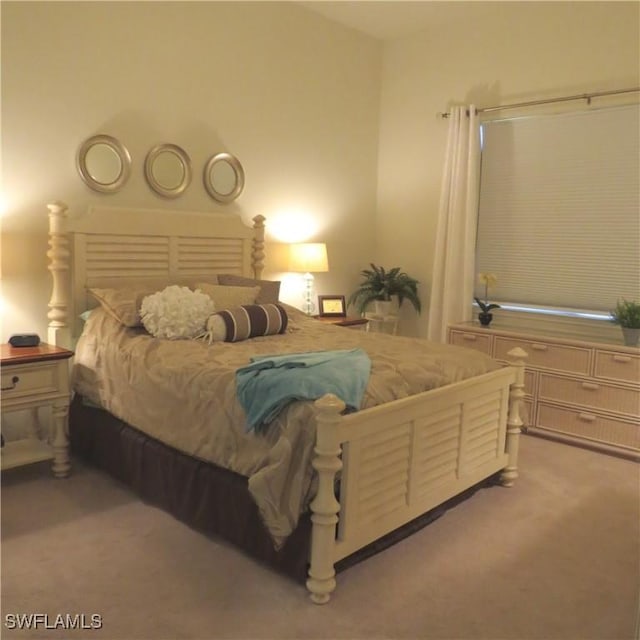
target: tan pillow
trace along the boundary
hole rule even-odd
[[[130,327],[141,326],[140,308],[142,303],[143,298],[153,293],[154,289],[148,290],[143,290],[136,288],[121,288],[117,289],[105,288],[90,288],[89,292],[111,316],[125,326]]]
[[[246,305],[254,304],[260,289],[258,286],[251,287],[216,285],[204,282],[195,284],[195,289],[209,296],[214,302],[216,311]]]
[[[219,284],[224,285],[242,286],[247,287],[260,286],[260,291],[256,299],[256,304],[276,304],[279,300],[280,281],[276,281],[260,280],[232,274],[220,274],[217,276]]]

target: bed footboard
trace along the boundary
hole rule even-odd
[[[503,485],[510,488],[517,478],[518,439],[523,422],[520,416],[520,405],[524,395],[524,362],[527,354],[519,348],[509,352],[512,366],[388,404],[344,416],[340,415],[346,405],[337,397],[328,395],[316,401],[317,438],[313,465],[318,475],[318,491],[311,505],[312,533],[309,577],[307,585],[312,601],[321,604],[328,602],[336,585],[334,563],[416,518],[497,472]],[[342,469],[339,502],[334,495],[336,474]]]

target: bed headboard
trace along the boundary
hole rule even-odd
[[[48,343],[69,348],[81,331],[80,314],[96,304],[88,293],[89,287],[114,287],[130,284],[167,282],[187,284],[221,273],[230,273],[260,278],[264,265],[264,216],[258,215],[253,218],[253,228],[247,227],[239,216],[229,213],[171,211],[128,208],[90,207],[87,212],[76,217],[70,216],[64,202],[49,203],[49,249],[47,253],[53,284],[48,315]]]

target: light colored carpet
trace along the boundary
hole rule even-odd
[[[485,488],[412,537],[340,574],[333,600],[323,607],[309,603],[304,587],[270,571],[225,544],[201,535],[164,513],[139,501],[124,487],[99,472],[76,463],[72,478],[55,481],[42,464],[5,473],[2,479],[2,638],[33,638],[123,640],[351,638],[533,640],[630,640],[637,637],[640,568],[640,466],[630,461],[525,435],[521,442],[521,476],[513,489]],[[70,614],[101,615],[100,630],[8,629],[9,616],[20,613],[48,613],[50,625],[57,614]]]

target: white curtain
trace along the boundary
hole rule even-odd
[[[468,107],[453,107],[450,111],[448,137],[438,216],[429,317],[428,339],[445,343],[448,324],[470,320],[472,316],[472,305],[475,276],[474,271],[479,187],[480,132],[476,108],[472,105]]]

